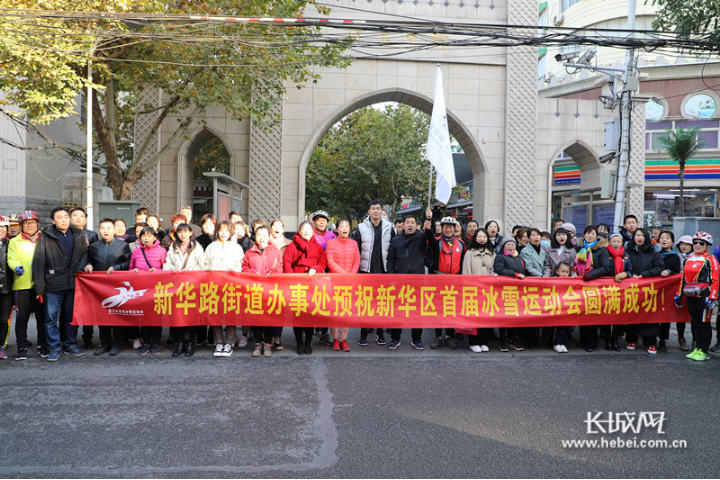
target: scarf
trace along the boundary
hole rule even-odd
[[[575,261],[575,269],[579,276],[583,276],[586,272],[587,273],[593,269],[592,248],[597,242],[597,238],[594,242],[589,243],[586,241],[584,241],[584,245],[582,249],[576,254]]]
[[[33,243],[33,244],[37,242],[42,234],[39,230],[34,235],[30,236],[27,235],[23,233],[21,233],[22,238]]]
[[[618,274],[624,271],[624,261],[623,257],[625,253],[625,249],[622,245],[617,251],[610,245],[606,247],[614,263],[614,273]]]
[[[504,254],[512,257],[516,257],[518,256],[518,252],[517,250],[512,252],[513,253],[504,250],[503,252]]]

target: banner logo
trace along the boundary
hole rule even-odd
[[[109,297],[102,301],[102,307],[108,309],[121,306],[128,302],[129,300],[142,297],[148,289],[135,291],[129,282],[125,281],[123,284],[130,288],[120,287],[114,288],[120,292],[120,293],[116,295]]]

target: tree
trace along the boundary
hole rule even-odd
[[[304,0],[277,2],[266,0],[177,0],[165,2],[156,0],[27,0],[15,11],[16,0],[0,0],[0,28],[0,63],[0,89],[6,92],[6,105],[15,104],[21,109],[17,114],[39,124],[72,115],[79,95],[86,90],[89,61],[93,63],[93,129],[107,168],[107,180],[115,199],[130,200],[134,185],[167,151],[180,142],[194,122],[203,122],[206,106],[221,105],[235,118],[251,118],[255,124],[268,127],[280,119],[270,113],[284,95],[286,80],[298,85],[319,78],[311,71],[313,65],[345,67],[350,60],[342,55],[350,40],[319,42],[316,28],[305,26],[286,27],[273,25],[193,21],[187,15],[220,16],[301,17],[308,3]],[[145,155],[161,124],[171,115],[178,115],[178,123],[174,132],[155,155]],[[144,144],[134,145],[133,125],[136,114],[154,112],[158,115]],[[141,103],[141,94],[148,85],[160,87],[164,94],[161,106]]]
[[[405,105],[389,105],[382,111],[369,106],[348,115],[329,131],[315,150],[307,169],[306,190],[306,206],[309,211],[324,209],[334,216],[360,218],[367,212],[367,205],[370,200],[376,199],[393,206],[393,212],[404,197],[414,197],[426,193],[429,179],[429,163],[424,159],[430,116]]]
[[[682,37],[702,36],[708,42],[707,46],[708,50],[720,51],[720,13],[720,3],[716,0],[652,0],[653,5],[659,6],[656,13],[657,17],[652,26],[657,30],[677,32]]]
[[[675,129],[666,128],[667,134],[657,138],[662,146],[667,152],[671,159],[679,164],[679,170],[676,175],[680,177],[680,200],[679,204],[680,210],[680,216],[685,216],[684,199],[684,171],[687,161],[696,155],[697,151],[705,145],[705,140],[699,137],[700,126],[687,129],[679,128]]]
[[[194,176],[196,180],[204,180],[203,172],[214,172],[223,173],[229,176],[230,170],[230,155],[227,149],[220,139],[214,137],[209,140],[201,147],[195,160],[194,171]]]

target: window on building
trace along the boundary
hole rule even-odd
[[[567,10],[569,8],[580,1],[582,0],[563,0],[562,5],[563,3],[563,11]]]

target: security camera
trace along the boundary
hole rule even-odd
[[[583,54],[577,61],[578,64],[582,64],[589,65],[592,60],[595,56],[597,52],[598,51],[594,48],[588,48]]]
[[[575,58],[579,55],[579,51],[573,51],[571,52],[563,53],[559,53],[555,55],[555,59],[557,62],[568,61],[569,61]]]
[[[610,162],[616,157],[617,153],[615,152],[611,152],[607,154],[600,157],[599,158],[599,162],[602,164],[608,163]]]

